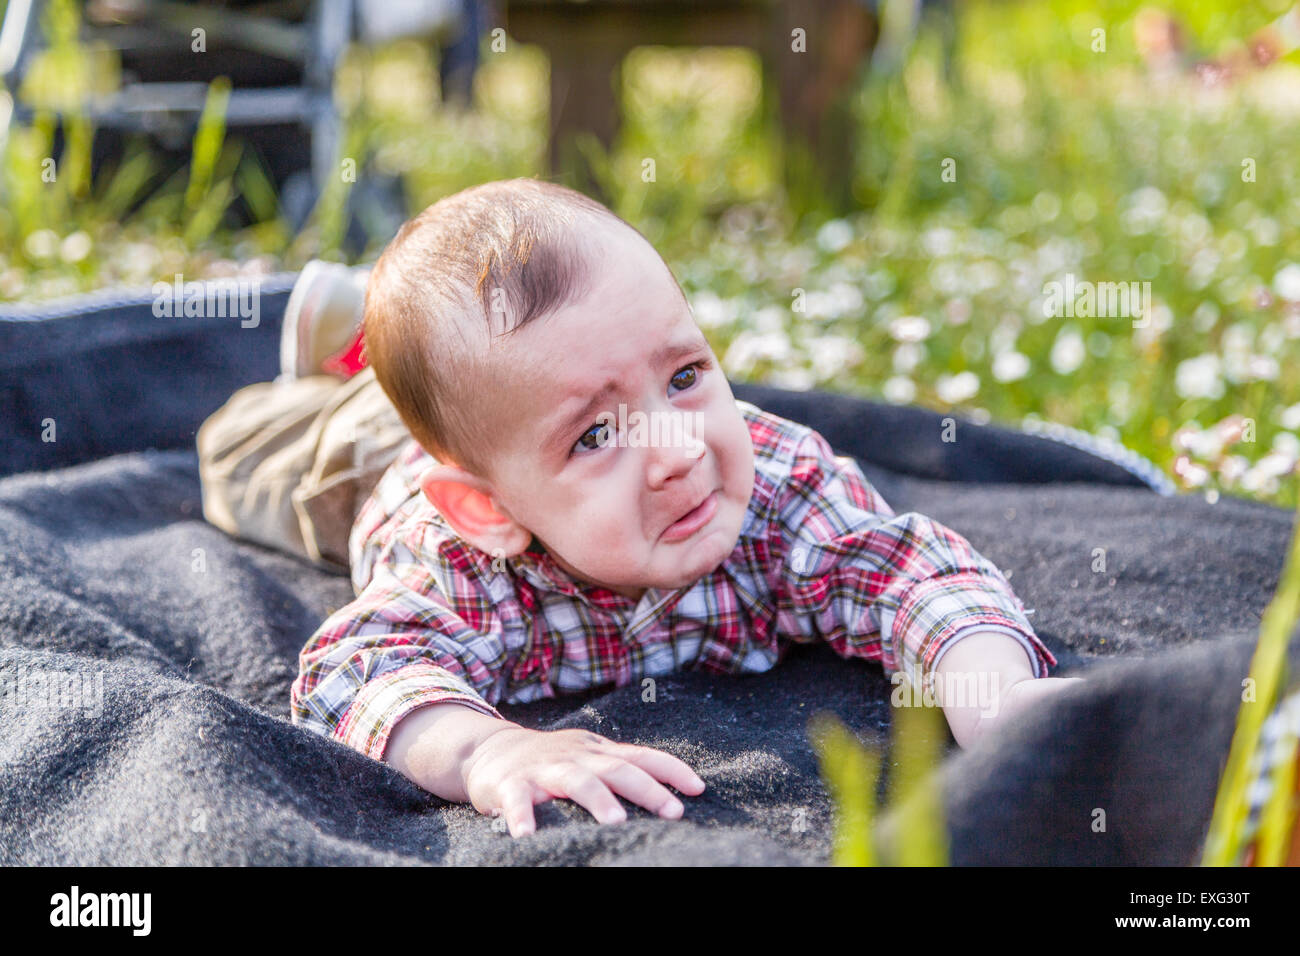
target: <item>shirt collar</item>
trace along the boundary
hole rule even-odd
[[[508,560],[516,572],[540,589],[553,591],[603,607],[635,607],[639,602],[603,586],[581,583],[559,565],[541,542],[534,536],[526,550]]]

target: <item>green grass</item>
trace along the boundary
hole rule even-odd
[[[941,710],[934,706],[895,707],[888,777],[888,807],[878,809],[876,802],[883,760],[877,749],[862,746],[835,716],[821,711],[809,720],[808,734],[817,754],[821,775],[835,805],[831,864],[839,866],[946,866],[949,859],[941,796],[935,775],[941,762],[941,745],[947,734]]]
[[[1258,749],[1262,725],[1282,697],[1296,685],[1287,675],[1287,645],[1300,617],[1300,524],[1298,520],[1277,593],[1262,616],[1259,641],[1249,669],[1249,693],[1244,689],[1227,762],[1219,783],[1212,819],[1203,853],[1202,865],[1221,866],[1240,864],[1245,848],[1241,837],[1249,809],[1248,800],[1253,758]],[[1284,761],[1273,773],[1271,797],[1261,816],[1255,865],[1279,866],[1285,862],[1296,817],[1293,778],[1295,759]]]

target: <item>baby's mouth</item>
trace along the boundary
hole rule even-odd
[[[717,509],[717,490],[708,495],[701,504],[697,506],[677,520],[664,531],[662,537],[668,541],[675,541],[687,538],[699,531],[712,519]]]

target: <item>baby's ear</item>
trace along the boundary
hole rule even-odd
[[[527,549],[533,535],[497,509],[491,488],[483,479],[453,465],[437,464],[420,477],[420,487],[425,497],[458,534],[472,545],[488,553],[504,552],[505,556],[513,556]]]

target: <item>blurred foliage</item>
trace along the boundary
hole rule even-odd
[[[809,720],[808,735],[818,756],[820,772],[834,803],[834,831],[831,864],[841,866],[945,866],[949,858],[941,792],[936,775],[948,731],[938,706],[900,706],[893,709],[891,760],[887,775],[888,808],[877,809],[876,799],[882,776],[882,758],[875,748],[861,746],[852,732],[830,712],[819,712]]]
[[[892,69],[866,70],[852,104],[862,130],[853,187],[862,211],[835,221],[811,221],[782,191],[776,135],[764,119],[758,58],[748,50],[643,48],[630,53],[621,72],[625,122],[614,150],[597,156],[612,208],[639,228],[672,265],[730,377],[798,388],[820,387],[944,410],[978,421],[1055,420],[1124,443],[1209,497],[1225,492],[1296,507],[1295,459],[1300,457],[1300,385],[1292,374],[1300,332],[1300,172],[1290,155],[1300,127],[1297,56],[1225,90],[1202,90],[1184,74],[1161,78],[1147,69],[1135,38],[1138,2],[973,2],[956,3],[956,24],[927,18],[911,43],[906,29]],[[64,39],[30,78],[51,104],[29,129],[14,129],[0,156],[0,299],[38,299],[102,285],[300,267],[309,257],[339,258],[350,185],[330,184],[304,229],[291,236],[258,158],[218,131],[222,89],[214,85],[189,169],[156,185],[154,155],[140,146],[90,190],[88,125],[70,115],[56,182],[41,179],[42,162],[51,156],[55,106],[114,79],[103,51],[68,51],[76,4],[51,4],[51,33]],[[511,41],[503,53],[485,48],[472,111],[442,106],[433,49],[403,40],[377,50],[351,50],[335,81],[346,122],[341,157],[355,159],[359,173],[401,176],[413,213],[449,192],[490,179],[543,174],[549,88],[545,56]],[[1285,1],[1241,3],[1167,3],[1186,31],[1185,64],[1227,51],[1289,7]],[[1045,317],[1045,285],[1067,275],[1090,282],[1150,282],[1153,309],[1146,329],[1123,318]],[[227,208],[238,197],[261,221],[235,229]],[[646,158],[655,159],[655,182],[641,180]]]
[[[1243,837],[1249,813],[1252,781],[1261,757],[1261,728],[1282,697],[1296,692],[1300,684],[1287,673],[1287,645],[1300,617],[1300,521],[1297,521],[1277,592],[1261,617],[1260,636],[1248,673],[1253,694],[1243,693],[1228,757],[1222,773],[1202,857],[1202,866],[1242,865],[1247,842]],[[1292,843],[1297,814],[1295,782],[1295,738],[1290,736],[1290,758],[1279,763],[1269,775],[1270,792],[1259,821],[1253,865],[1283,866]]]

